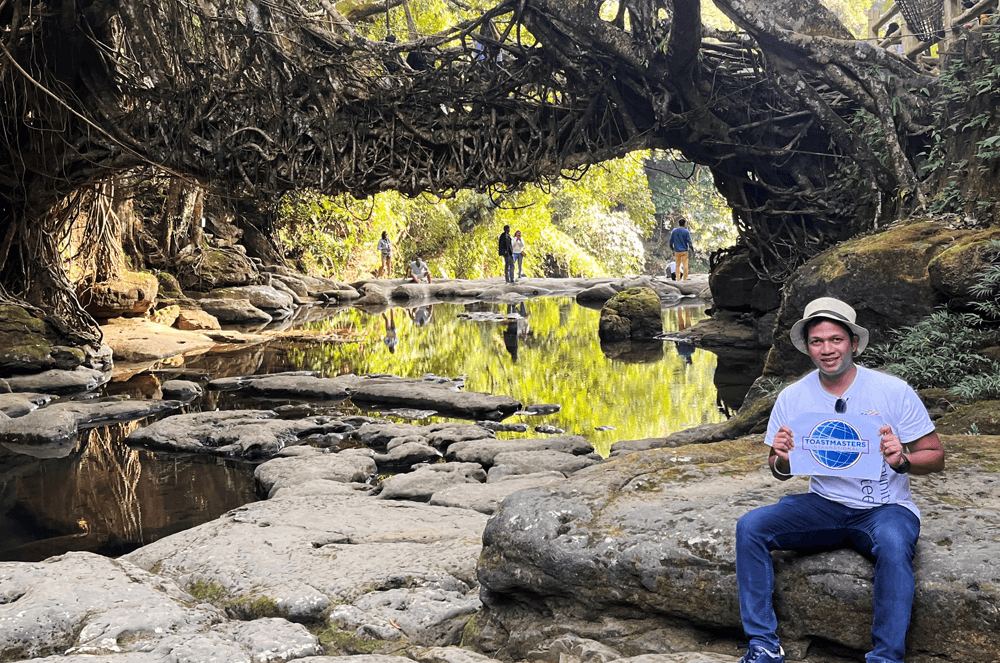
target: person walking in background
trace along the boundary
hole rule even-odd
[[[426,279],[426,283],[431,284],[431,279],[429,267],[421,257],[417,256],[409,265],[409,277],[412,278],[415,283],[419,283],[421,279]]]
[[[386,231],[383,231],[377,245],[377,247],[381,255],[381,265],[378,273],[378,277],[391,277],[392,257],[392,246]]]
[[[693,245],[690,233],[686,227],[686,221],[682,216],[678,221],[678,227],[674,228],[671,233],[669,239],[669,244],[672,251],[674,251],[674,257],[676,264],[677,278],[680,280],[687,280],[689,272],[689,252],[693,247]]]
[[[517,265],[517,272],[518,278],[524,278],[523,269],[523,257],[525,246],[525,242],[521,235],[521,231],[517,229],[512,240],[512,255],[514,263]]]
[[[512,238],[510,234],[510,225],[505,225],[501,234],[498,239],[498,252],[504,261],[504,267],[505,281],[513,284],[514,280],[513,272],[514,266],[512,246]]]

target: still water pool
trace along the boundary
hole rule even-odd
[[[598,338],[599,311],[580,306],[569,298],[541,298],[514,305],[487,304],[459,305],[450,304],[395,310],[375,317],[355,309],[311,326],[318,333],[338,332],[359,339],[353,344],[299,345],[287,351],[288,366],[319,371],[324,375],[383,373],[411,377],[429,374],[446,377],[465,376],[466,390],[509,395],[527,404],[559,404],[562,411],[543,417],[514,416],[506,421],[551,425],[587,437],[604,456],[613,441],[662,436],[689,426],[724,421],[713,380],[717,355],[682,343],[660,341],[638,347],[603,347]],[[664,309],[664,329],[668,332],[686,328],[705,316],[703,306]],[[510,322],[473,321],[491,316],[510,316]],[[603,426],[614,430],[596,431]]]
[[[206,382],[212,378],[311,369],[325,376],[378,373],[414,377],[430,374],[445,377],[464,377],[467,390],[511,395],[525,404],[561,404],[561,411],[545,416],[516,415],[505,421],[551,426],[585,436],[605,456],[614,441],[662,436],[694,425],[724,421],[727,409],[735,408],[756,375],[747,372],[744,383],[717,388],[717,355],[682,343],[662,341],[638,347],[602,347],[597,334],[599,311],[578,305],[570,298],[542,298],[518,304],[449,303],[371,314],[355,309],[332,311],[327,318],[306,324],[301,331],[346,339],[350,342],[325,342],[281,339],[248,347],[229,346],[220,352],[171,360],[153,370],[108,385],[107,393],[125,393],[137,398],[155,396],[160,381],[176,377]],[[253,462],[131,449],[122,441],[139,422],[84,432],[78,452],[62,459],[36,459],[0,452],[0,559],[32,561],[71,550],[88,550],[108,555],[122,554],[174,532],[205,522],[254,499]],[[210,392],[188,409],[269,408],[280,403],[239,400],[231,394]],[[682,306],[663,310],[664,329],[668,332],[686,328],[705,316],[702,306]],[[358,413],[350,404],[338,404],[329,410]],[[538,437],[534,431],[520,434],[500,433],[498,437]],[[431,416],[414,423],[443,420]]]

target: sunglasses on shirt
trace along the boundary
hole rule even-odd
[[[837,398],[835,405],[835,413],[842,414],[846,412],[847,403],[847,399]]]

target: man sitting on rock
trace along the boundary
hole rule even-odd
[[[824,413],[873,417],[880,428],[881,475],[878,481],[841,476],[812,476],[809,493],[784,496],[778,503],[751,510],[738,521],[736,535],[736,567],[742,623],[750,645],[740,663],[783,663],[784,656],[776,634],[777,620],[772,604],[774,580],[771,550],[850,545],[875,561],[874,592],[873,650],[865,656],[867,663],[902,663],[914,591],[913,560],[920,525],[919,511],[912,501],[907,474],[927,474],[944,469],[944,449],[926,410],[915,391],[898,378],[853,364],[853,354],[860,354],[868,344],[868,331],[856,324],[856,311],[838,299],[823,297],[810,302],[790,332],[790,339],[797,350],[809,355],[817,369],[782,391],[772,411],[765,441],[771,448],[768,461],[772,474],[781,481],[791,477],[789,454],[795,447],[793,435],[810,431],[793,431],[789,425],[805,413]]]

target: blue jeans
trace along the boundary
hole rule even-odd
[[[851,545],[875,562],[874,589],[874,619],[872,629],[873,651],[866,656],[867,663],[902,663],[914,592],[913,559],[920,526],[918,518],[903,506],[892,504],[866,509],[854,509],[812,493],[784,496],[778,503],[754,509],[738,519],[736,535],[736,570],[743,627],[751,645],[758,644],[774,652],[778,650],[777,620],[772,604],[774,577],[771,551],[817,546]]]
[[[517,266],[517,272],[518,276],[523,276],[523,268],[522,270],[523,262],[523,253],[513,253],[513,259]]]
[[[504,261],[505,281],[509,283],[514,283],[514,262],[512,254],[504,254],[503,257]]]

